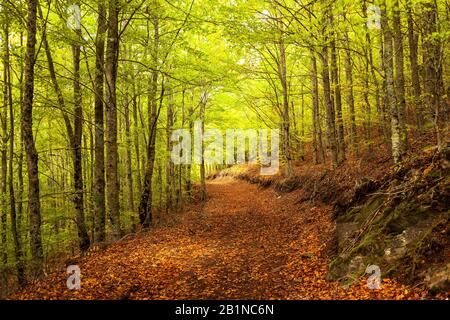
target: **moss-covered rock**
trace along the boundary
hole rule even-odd
[[[435,268],[424,266],[426,247],[429,252],[432,236],[438,228],[448,229],[450,211],[449,186],[449,176],[444,153],[429,157],[427,162],[423,158],[419,161],[406,163],[394,170],[392,174],[387,176],[381,181],[371,181],[366,187],[356,188],[354,200],[349,204],[347,209],[335,213],[336,221],[337,255],[330,265],[328,279],[333,280],[340,280],[347,283],[363,275],[367,266],[373,264],[378,265],[381,269],[383,275],[390,275],[402,277],[416,275],[409,278],[417,280],[417,274],[421,274],[421,280],[427,277],[429,284],[437,288],[442,288],[446,286],[445,278],[449,257],[436,264]],[[448,249],[449,241],[441,237],[440,246],[434,248],[434,255],[440,255]],[[358,191],[363,190],[370,190],[370,194],[366,195]],[[433,275],[433,270],[439,270],[437,274]],[[426,269],[428,274],[419,269]]]

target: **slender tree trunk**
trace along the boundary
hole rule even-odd
[[[383,73],[382,85],[381,90],[382,93],[381,98],[381,107],[382,117],[380,123],[381,130],[386,138],[386,139],[390,139],[391,135],[390,134],[390,119],[389,114],[390,112],[387,99],[388,94],[387,93],[387,88],[386,69],[385,65],[386,59],[385,54],[384,35],[383,30],[380,34],[380,58],[380,69]],[[383,27],[383,22],[382,24],[382,29]],[[380,21],[384,22],[383,21],[383,19]]]
[[[424,72],[424,86],[425,102],[427,107],[434,115],[434,123],[437,145],[440,151],[448,144],[448,134],[447,130],[448,124],[448,106],[442,108],[441,104],[444,104],[441,97],[444,93],[443,74],[441,47],[440,41],[438,37],[433,37],[433,34],[438,31],[437,22],[437,8],[434,0],[429,0],[423,4],[423,14],[424,36],[423,48],[424,48],[423,58]]]
[[[305,95],[303,85],[302,83],[301,90],[301,122],[300,139],[299,144],[300,154],[301,152],[300,157],[302,161],[305,161],[305,155],[306,153],[304,141],[305,139]]]
[[[394,0],[393,23],[394,41],[395,63],[395,71],[396,75],[395,80],[395,88],[397,103],[397,108],[399,121],[400,133],[400,151],[403,155],[406,151],[407,147],[406,114],[405,113],[406,110],[405,91],[404,66],[404,61],[403,57],[404,53],[403,46],[403,35],[401,29],[401,20],[400,15],[399,0]]]
[[[105,190],[105,177],[104,132],[104,63],[105,35],[107,28],[105,0],[98,1],[98,19],[97,34],[95,43],[96,57],[95,84],[94,86],[95,94],[94,106],[95,140],[94,186],[93,195],[94,199],[95,235],[95,242],[102,242],[105,240],[106,226]]]
[[[133,114],[134,136],[134,140],[136,159],[136,179],[137,187],[139,194],[142,192],[141,165],[141,161],[140,138],[140,129],[139,131],[140,126],[138,120],[138,108],[141,106],[138,104],[138,100],[135,83],[134,72],[133,74],[133,78],[132,82],[133,94],[132,104],[133,110],[132,109]]]
[[[8,49],[5,49],[3,57],[3,64],[4,68],[3,75],[3,106],[0,112],[1,138],[0,145],[1,162],[0,201],[1,211],[0,220],[1,260],[0,270],[1,280],[0,284],[3,292],[0,292],[1,293],[7,294],[7,277],[6,270],[8,261],[7,224],[7,212],[8,208],[7,195],[7,156],[9,136],[8,127],[8,81],[8,69],[9,67],[6,53]],[[5,47],[7,48],[9,44],[5,41]],[[8,39],[8,35],[6,35],[6,39]]]
[[[416,117],[416,123],[419,131],[422,131],[424,125],[423,108],[421,98],[421,89],[419,73],[418,58],[418,35],[415,31],[414,24],[414,20],[411,5],[411,0],[407,0],[407,9],[408,31],[409,56],[411,72],[411,79],[413,91],[413,103],[415,111]]]
[[[328,146],[330,150],[332,167],[334,168],[338,166],[337,141],[336,137],[335,114],[333,102],[331,95],[331,90],[329,74],[328,53],[328,46],[325,44],[323,47],[321,55],[322,65],[322,76],[324,96],[326,109],[327,134]]]
[[[372,139],[372,121],[371,106],[369,97],[370,89],[369,75],[370,71],[370,65],[371,39],[367,24],[365,22],[364,27],[365,37],[365,41],[363,49],[364,55],[363,85],[364,85],[363,97],[364,105],[363,103],[364,121],[364,129],[366,144],[367,142],[369,153],[372,149],[373,142]],[[367,7],[366,0],[362,2],[363,19],[367,21]]]
[[[376,74],[376,68],[374,64],[372,46],[373,48],[371,33],[369,30],[367,23],[364,24],[365,37],[366,41],[364,49],[364,62],[365,72],[363,80],[365,89],[364,94],[365,108],[364,106],[365,118],[364,124],[365,132],[365,138],[368,143],[369,151],[372,147],[372,135],[371,131],[372,123],[372,112],[369,97],[369,93],[371,89],[369,80],[370,80],[369,74],[371,75],[372,81],[375,88],[375,103],[378,121],[378,130],[380,134],[386,136],[385,131],[385,113],[380,94],[380,90],[378,78]],[[367,22],[367,1],[365,0],[362,3],[363,18]],[[381,35],[380,56],[381,58],[383,54],[382,43],[382,37]]]
[[[200,175],[201,191],[200,200],[203,201],[207,199],[206,178],[205,168],[204,153],[204,144],[203,137],[205,130],[205,125],[204,125],[206,109],[207,99],[207,93],[203,92],[201,96],[200,107],[200,117],[201,125],[200,130],[201,132],[200,137],[201,135],[200,146],[201,150],[200,169]]]
[[[90,154],[89,156],[89,160],[86,160],[85,166],[86,170],[89,170],[89,180],[90,184],[89,189],[89,200],[88,204],[90,215],[91,226],[90,233],[91,244],[95,242],[95,227],[96,223],[95,219],[94,202],[94,188],[95,184],[94,177],[95,152],[95,143],[94,134],[93,130],[95,130],[95,126],[90,125],[89,128],[89,146],[88,146]],[[90,124],[95,123],[92,118],[92,113],[89,113],[89,120]]]
[[[23,176],[23,160],[24,156],[23,153],[24,149],[23,142],[23,133],[20,127],[19,149],[18,158],[18,176],[17,213],[17,221],[18,233],[21,241],[22,239],[22,232],[23,204],[24,181]],[[20,94],[20,101],[19,99],[20,107],[20,114],[24,113],[23,112],[23,88],[24,66],[23,38],[23,33],[20,34],[20,46],[21,50],[20,63],[20,74],[19,78]]]
[[[382,26],[384,37],[384,60],[386,84],[386,101],[390,111],[391,123],[391,133],[392,155],[395,163],[398,163],[401,159],[401,145],[400,126],[398,116],[397,103],[395,95],[394,80],[393,49],[392,32],[390,28],[386,14],[386,2],[384,2],[384,10],[382,16]]]
[[[128,198],[128,208],[131,212],[135,212],[134,203],[134,190],[132,172],[132,165],[131,142],[131,132],[130,134],[131,128],[129,110],[129,105],[130,103],[129,98],[128,87],[125,92],[124,103],[125,128],[126,142],[126,174],[127,178]]]
[[[140,202],[138,210],[140,223],[143,227],[149,227],[152,223],[153,192],[152,187],[152,182],[156,152],[155,146],[156,142],[157,122],[159,117],[159,113],[162,103],[164,95],[164,84],[162,85],[159,110],[157,104],[158,76],[158,70],[159,64],[158,60],[159,42],[159,21],[157,16],[155,15],[152,22],[154,27],[153,40],[153,49],[152,53],[153,63],[153,70],[149,84],[148,107],[148,128],[149,136],[147,144],[147,160]]]
[[[336,132],[336,136],[338,152],[338,163],[342,163],[345,159],[344,128],[342,114],[342,108],[341,87],[339,74],[338,59],[339,54],[336,48],[336,43],[334,38],[335,36],[333,32],[333,39],[331,42],[331,77],[333,85],[334,100],[336,115],[336,125],[337,129]]]
[[[155,72],[152,77],[151,84],[151,90],[149,98],[149,107],[152,109],[149,121],[150,126],[149,131],[149,140],[147,146],[147,161],[142,192],[139,208],[139,214],[140,222],[143,227],[149,227],[152,223],[153,218],[152,214],[153,200],[153,194],[152,181],[155,162],[156,154],[156,135],[159,112],[157,113],[156,98],[157,82],[157,73]],[[163,91],[162,89],[161,98],[161,102],[162,104]]]
[[[27,160],[28,172],[28,205],[30,221],[30,245],[32,261],[31,263],[34,276],[42,276],[43,268],[43,252],[40,228],[41,224],[40,199],[38,161],[38,157],[33,136],[33,115],[34,75],[36,35],[37,0],[28,0],[27,31],[27,45],[25,59],[25,69],[24,92],[22,120],[22,130]]]
[[[158,208],[159,214],[161,214],[163,210],[163,186],[162,169],[162,165],[160,164],[158,164],[157,184],[158,186],[158,197],[159,195],[158,202]]]
[[[192,187],[191,176],[192,164],[191,166],[192,154],[191,152],[191,159],[189,159],[188,163],[186,166],[186,184],[185,186],[186,194],[189,201],[191,198]],[[188,122],[189,132],[191,137],[193,136],[194,126],[193,118],[194,114],[194,106],[193,108],[194,100],[194,93],[192,90],[191,94],[189,106],[188,110]],[[192,140],[191,142],[191,150],[192,148]]]
[[[166,197],[166,213],[170,212],[173,207],[173,200],[174,178],[175,173],[173,163],[171,160],[170,152],[171,150],[171,137],[172,129],[174,122],[174,110],[173,93],[171,88],[168,94],[167,114],[166,125],[166,148],[167,152],[166,167],[166,187],[165,191]]]
[[[323,154],[323,149],[321,133],[320,126],[319,98],[318,75],[316,58],[316,54],[313,48],[310,49],[311,69],[311,85],[312,107],[312,114],[313,136],[313,156],[315,165],[324,161]]]
[[[186,164],[180,164],[179,167],[179,182],[178,196],[177,194],[178,200],[178,209],[183,211],[184,207],[184,198],[185,176]],[[184,128],[186,120],[185,99],[186,91],[184,87],[183,88],[182,92],[181,113],[181,128],[185,129]],[[183,151],[184,150],[180,150],[180,157],[184,157]]]
[[[120,223],[120,191],[118,173],[118,135],[117,112],[116,82],[117,76],[119,45],[118,23],[119,5],[118,0],[109,0],[108,17],[108,30],[105,65],[106,93],[105,109],[106,119],[106,180],[108,204],[108,213],[112,226],[114,239],[118,239],[122,236],[122,231]]]
[[[73,148],[73,163],[74,171],[73,175],[75,192],[73,201],[75,207],[76,219],[78,230],[79,246],[82,253],[90,247],[90,239],[85,225],[84,206],[84,192],[83,177],[82,154],[81,150],[82,146],[83,120],[82,95],[80,81],[80,55],[81,53],[80,42],[82,38],[81,33],[81,29],[75,31],[77,38],[72,46],[73,55],[74,77],[73,89],[74,91],[74,126],[72,146]]]
[[[345,32],[345,43],[346,47],[345,54],[345,72],[347,84],[347,93],[346,98],[349,110],[350,120],[349,130],[350,132],[350,142],[352,149],[353,153],[357,156],[359,155],[359,150],[357,142],[356,120],[355,113],[355,106],[353,88],[354,87],[353,82],[353,68],[350,49],[350,44],[349,39],[348,32]]]
[[[279,59],[278,70],[283,92],[283,100],[282,119],[283,145],[283,152],[285,164],[285,174],[288,178],[293,175],[293,169],[292,165],[290,128],[289,105],[289,96],[287,78],[286,53],[283,37],[281,33],[279,41]]]
[[[13,165],[15,141],[14,115],[13,105],[11,72],[9,46],[9,24],[7,21],[4,26],[5,42],[5,73],[7,76],[7,80],[6,85],[8,93],[9,117],[9,123],[10,127],[9,134],[9,178],[8,182],[9,186],[10,204],[10,214],[11,232],[14,246],[15,264],[19,286],[21,287],[25,284],[25,280],[24,266],[22,258],[22,249],[20,240],[20,236],[18,232],[16,212],[16,206],[14,184],[14,174]]]

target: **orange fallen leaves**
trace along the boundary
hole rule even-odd
[[[388,279],[383,279],[381,290],[369,290],[364,279],[347,288],[336,282],[325,281],[329,260],[325,251],[334,226],[330,217],[330,208],[323,205],[314,207],[314,215],[308,214],[311,206],[302,204],[302,210],[298,210],[298,193],[294,192],[280,197],[271,189],[259,190],[256,186],[241,182],[227,180],[209,183],[210,199],[203,208],[200,204],[190,206],[182,215],[176,217],[178,224],[170,226],[162,226],[128,240],[115,244],[106,250],[93,253],[79,261],[82,275],[81,290],[69,291],[66,287],[66,272],[62,270],[30,285],[21,292],[13,295],[13,299],[184,299],[421,299],[427,293],[419,289],[407,287]]]

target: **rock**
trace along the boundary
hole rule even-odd
[[[424,281],[428,288],[434,293],[442,292],[446,292],[450,291],[450,262],[445,265],[438,268],[431,268],[426,272]]]
[[[356,274],[358,273],[365,268],[364,257],[360,255],[356,255],[350,262],[348,266],[348,272],[352,274]]]
[[[358,278],[364,271],[364,262],[369,263],[373,262],[381,267],[386,276],[397,276],[403,279],[412,275],[417,276],[434,290],[449,290],[449,273],[450,265],[448,252],[449,236],[449,209],[450,199],[448,171],[450,161],[446,160],[438,163],[444,157],[431,154],[420,158],[412,158],[398,166],[378,181],[364,179],[355,187],[352,202],[348,205],[337,205],[333,214],[336,224],[336,258],[331,262],[326,279],[346,281]],[[431,264],[417,263],[419,261],[426,261],[446,267],[431,270]]]
[[[338,223],[336,227],[337,236],[338,240],[338,245],[339,251],[341,251],[345,248],[348,241],[357,229],[358,227],[358,223],[350,222],[346,223]]]

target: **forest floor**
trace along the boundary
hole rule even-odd
[[[16,299],[422,299],[427,293],[418,288],[409,287],[389,279],[383,279],[381,290],[371,290],[367,288],[367,277],[363,277],[350,286],[346,287],[337,282],[327,282],[326,277],[328,265],[331,259],[332,236],[334,225],[331,218],[331,206],[301,200],[301,190],[281,194],[272,188],[261,189],[256,185],[228,177],[208,181],[208,201],[187,206],[183,213],[171,213],[166,222],[148,232],[138,234],[115,244],[106,249],[93,252],[75,262],[81,269],[81,290],[69,291],[66,286],[67,274],[65,268],[29,285],[23,290],[9,298]]]

